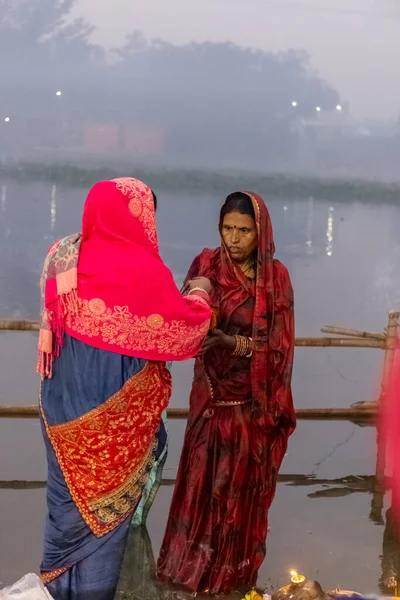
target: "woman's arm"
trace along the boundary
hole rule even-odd
[[[177,339],[176,348],[181,349],[172,360],[184,360],[196,356],[202,347],[205,338],[209,330],[212,316],[210,295],[212,286],[208,278],[200,276],[200,255],[194,259],[180,293],[178,289],[176,290],[183,308],[182,315],[185,326],[179,331],[175,324],[171,327],[169,332],[172,333],[172,329],[176,330]]]
[[[237,356],[245,356],[249,358],[252,356],[253,344],[251,338],[240,336],[231,336],[226,334],[220,330],[212,328],[205,339],[202,347],[198,354],[199,356],[203,355],[211,349],[215,347],[219,347],[228,351]],[[197,287],[206,287],[208,293],[210,293],[212,285],[210,281],[206,278],[202,277],[201,262],[201,254],[194,260],[185,279],[182,290],[183,294],[191,293],[190,290]],[[212,321],[216,323],[216,317],[214,313]],[[212,322],[211,327],[215,326]],[[196,290],[192,293],[198,293]]]
[[[181,291],[182,295],[186,295],[190,288],[189,285],[190,281],[200,276],[201,262],[201,257],[199,254],[193,261],[185,278]]]

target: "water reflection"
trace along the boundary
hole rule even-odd
[[[328,256],[332,256],[333,250],[333,219],[334,207],[330,207],[329,210],[327,225],[326,237],[327,239],[326,249],[326,253]]]
[[[155,600],[160,597],[160,592],[155,583],[156,564],[153,552],[151,540],[146,527],[144,526],[131,527],[128,539],[118,587],[115,600],[126,600],[136,598],[142,600]]]
[[[400,539],[399,532],[394,520],[393,509],[389,508],[386,513],[386,523],[384,531],[383,540],[381,560],[381,578],[379,584],[380,591],[386,595],[393,595],[398,596],[399,589],[400,563]]]
[[[152,544],[147,528],[144,526],[132,526],[130,529],[118,587],[114,600],[193,600],[194,597],[206,599],[211,597],[210,596],[199,594],[191,594],[177,587],[164,584],[157,581],[156,576],[156,562],[153,551]],[[242,594],[233,593],[228,596],[233,600],[239,600],[242,596]]]
[[[313,252],[312,244],[313,246],[312,237],[312,233],[314,217],[314,200],[311,196],[308,201],[307,219],[306,232],[306,238],[307,254],[310,256]]]
[[[1,212],[4,213],[6,212],[6,198],[7,188],[6,184],[2,184],[1,189],[1,202],[0,204]]]
[[[56,223],[56,199],[57,189],[56,185],[52,185],[51,195],[50,206],[50,210],[51,226],[50,224],[51,231],[53,231],[55,227]]]
[[[314,475],[294,474],[280,474],[278,480],[281,485],[298,488],[317,487],[322,488],[307,494],[308,498],[316,500],[339,498],[358,493],[371,494],[371,509],[369,520],[382,528],[382,552],[380,556],[380,571],[378,577],[377,586],[383,594],[393,595],[397,590],[400,573],[400,537],[394,521],[392,507],[383,516],[383,506],[384,494],[374,475],[350,475],[336,479],[320,478]],[[155,579],[156,561],[150,536],[145,526],[134,526],[130,530],[117,592],[115,600],[189,600],[190,596],[184,592],[171,586],[162,585]],[[45,481],[0,481],[0,490],[17,490],[21,492],[47,486]],[[174,487],[175,479],[163,479],[161,486],[166,487]],[[359,558],[354,558],[355,564],[360,565]],[[346,545],[346,538],[341,541]]]
[[[340,497],[354,493],[371,493],[373,498],[370,519],[377,524],[384,525],[381,560],[381,570],[378,586],[382,593],[388,595],[398,595],[398,581],[400,574],[400,536],[394,521],[392,507],[387,511],[384,520],[382,515],[383,497],[377,489],[375,476],[360,476],[354,475],[332,480],[318,479],[314,476],[300,475],[280,475],[280,482],[292,486],[309,486],[322,485],[324,489],[307,495],[311,498],[327,498]],[[158,584],[155,578],[156,562],[153,552],[151,540],[145,527],[136,527],[131,529],[127,546],[116,599],[121,600],[136,598],[140,600],[161,599],[187,599],[191,597],[178,589]],[[164,484],[173,485],[173,480],[165,480]]]

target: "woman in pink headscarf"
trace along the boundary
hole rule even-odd
[[[146,185],[134,179],[122,178],[97,183],[88,194],[83,215],[82,232],[57,241],[50,249],[45,263],[41,282],[44,301],[40,334],[38,369],[42,376],[40,407],[48,464],[47,516],[43,559],[41,567],[42,578],[55,600],[112,600],[118,581],[129,525],[153,466],[165,447],[166,435],[161,416],[168,403],[171,392],[171,378],[164,362],[189,359],[199,352],[210,324],[209,281],[203,278],[191,283],[188,297],[182,297],[175,285],[171,274],[160,258],[156,231],[154,195]]]

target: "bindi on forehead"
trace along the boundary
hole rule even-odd
[[[234,213],[228,213],[224,218],[223,225],[238,229],[246,228],[247,229],[254,229],[255,225],[254,219],[249,215],[244,215],[235,211]]]

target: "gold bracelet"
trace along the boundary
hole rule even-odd
[[[208,297],[209,297],[209,293],[204,289],[200,287],[195,287],[191,289],[190,289],[188,293],[187,292],[187,296],[191,296],[189,295],[194,294],[197,292],[203,293],[204,294]]]
[[[233,336],[235,339],[235,346],[231,352],[232,357],[233,356],[237,356],[237,352],[239,341],[239,336],[235,335]]]
[[[250,342],[249,338],[248,338],[244,336],[235,335],[236,344],[234,349],[231,351],[231,355],[232,355],[236,357],[244,357],[248,355],[249,355],[251,349]]]
[[[247,338],[248,344],[248,351],[246,355],[246,358],[251,358],[253,353],[253,342],[252,338]]]
[[[234,356],[237,357],[240,355],[242,347],[243,342],[242,341],[242,336],[236,335],[235,337],[236,341],[236,345],[235,349],[233,353]]]

